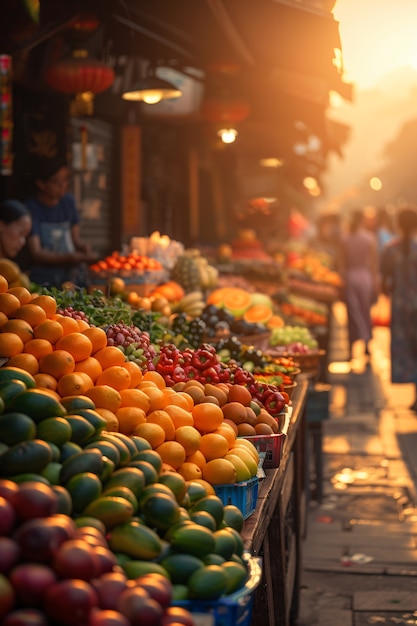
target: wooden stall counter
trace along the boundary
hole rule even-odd
[[[301,544],[304,531],[306,507],[306,457],[305,408],[308,385],[308,379],[300,375],[292,397],[293,411],[280,464],[277,469],[266,470],[266,476],[260,484],[256,510],[246,521],[242,533],[245,549],[255,556],[262,557],[263,570],[261,583],[255,592],[252,621],[253,626],[261,624],[265,626],[288,626],[296,618],[298,611],[301,564]]]

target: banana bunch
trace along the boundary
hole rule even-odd
[[[187,316],[192,317],[199,317],[205,307],[205,300],[202,291],[198,290],[195,290],[188,293],[179,300],[174,306],[174,311],[178,313],[179,312],[184,312]]]

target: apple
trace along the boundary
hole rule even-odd
[[[0,536],[6,536],[10,534],[15,525],[17,516],[16,517],[16,512],[12,502],[8,501],[5,497],[0,496]]]
[[[130,626],[130,622],[124,615],[117,611],[113,610],[107,610],[93,609],[93,610],[90,616],[89,626]]]
[[[20,483],[18,490],[11,497],[11,501],[16,511],[17,516],[20,520],[24,520],[47,517],[58,512],[58,499],[51,487],[39,481],[27,481]]]
[[[117,558],[115,554],[108,548],[101,546],[97,546],[93,548],[97,567],[96,576],[106,573],[111,572],[118,566]]]
[[[163,614],[163,609],[157,601],[151,598],[145,590],[137,586],[129,587],[120,594],[117,604],[117,608],[130,622],[132,626],[160,626],[160,622]]]
[[[175,606],[171,606],[166,608],[163,614],[161,621],[160,626],[176,626],[180,625],[189,626],[194,626],[194,621],[191,613],[187,610],[181,607]]]
[[[96,573],[100,571],[100,563],[94,552],[94,548],[89,545],[86,541],[78,539],[69,539],[61,544],[55,553],[52,562],[52,566],[59,576],[67,579],[74,578],[82,580],[89,580],[95,577]]]
[[[20,552],[19,548],[17,544],[12,538],[8,537],[0,537],[0,573],[7,574],[10,569],[16,564],[20,556]]]
[[[81,539],[93,546],[100,546],[108,548],[108,543],[106,538],[104,534],[98,529],[94,527],[90,526],[78,527],[75,534],[77,539]]]
[[[44,609],[52,622],[56,621],[63,626],[77,626],[81,624],[89,623],[89,618],[93,608],[98,607],[98,597],[92,585],[83,580],[68,579],[56,582],[49,586],[45,596]]]
[[[15,601],[16,595],[12,585],[6,577],[2,574],[0,574],[0,620],[13,608]]]
[[[125,574],[121,572],[110,572],[101,575],[99,578],[92,579],[92,583],[97,593],[99,601],[99,606],[103,609],[116,610],[118,599],[120,595],[128,586],[128,580]]]
[[[21,609],[17,609],[7,614],[7,615],[2,622],[2,626],[49,626],[49,622],[45,613],[35,608],[25,608]]]
[[[48,587],[57,580],[57,575],[51,568],[46,565],[38,563],[22,563],[15,566],[9,573],[9,579],[16,593],[18,601],[21,606],[34,608],[41,607]]]
[[[19,488],[18,484],[8,479],[2,478],[4,479],[0,479],[0,496],[4,497],[6,500],[10,501],[12,495],[17,492]]]
[[[155,600],[165,609],[171,602],[172,598],[172,583],[164,576],[157,573],[150,573],[137,577],[135,580],[137,584],[147,592],[149,596]]]
[[[25,521],[15,530],[12,537],[18,545],[23,559],[35,562],[48,562],[62,543],[68,539],[69,533],[68,526],[55,519],[55,515],[48,518],[37,518]]]

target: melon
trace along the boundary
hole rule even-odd
[[[271,307],[263,304],[257,304],[249,307],[244,313],[243,318],[246,322],[253,323],[266,324],[273,315],[273,311]]]
[[[251,295],[251,306],[259,305],[263,305],[273,309],[273,303],[271,297],[266,294],[260,292],[256,292],[252,294]]]
[[[283,318],[281,316],[277,315],[272,315],[269,319],[266,325],[268,329],[279,328],[285,326],[285,322]]]
[[[235,287],[229,287],[224,294],[223,300],[223,304],[224,308],[228,310],[234,317],[242,317],[247,310],[251,304],[251,293],[250,293],[243,289]]]

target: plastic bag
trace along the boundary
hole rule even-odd
[[[389,327],[391,320],[391,302],[389,297],[384,294],[379,294],[378,298],[374,305],[371,308],[371,318],[373,326],[378,326]]]

